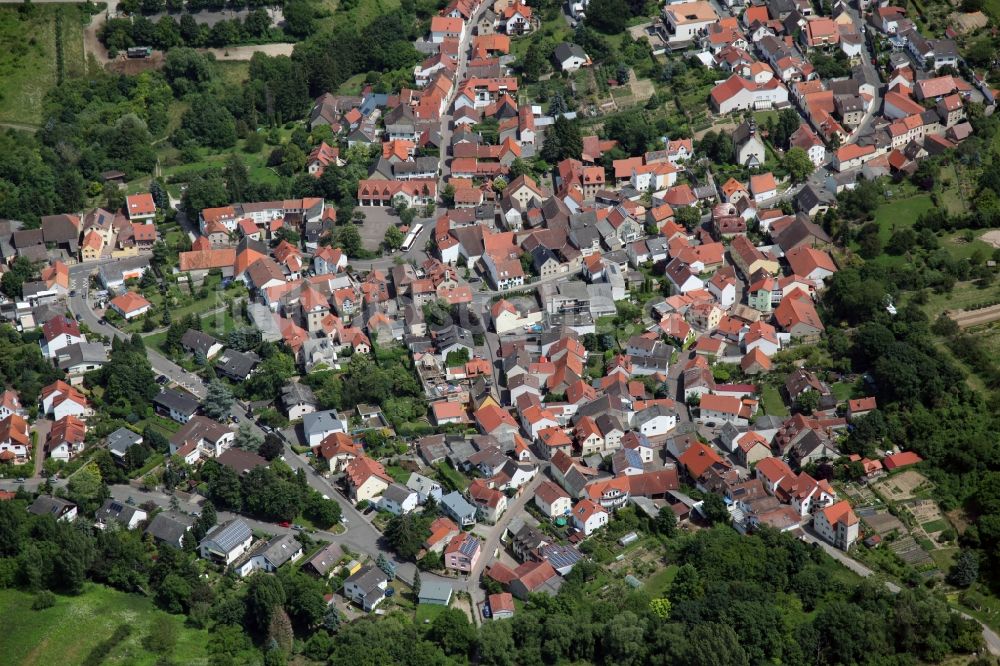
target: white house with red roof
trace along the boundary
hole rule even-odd
[[[574,526],[588,536],[598,529],[606,525],[609,520],[609,514],[607,510],[599,504],[589,499],[583,499],[572,509],[572,513]]]
[[[126,196],[126,202],[125,209],[129,219],[133,222],[151,220],[155,217],[156,211],[156,206],[153,198],[150,192]]]
[[[55,419],[59,419],[70,415],[80,417],[87,415],[90,409],[87,399],[75,388],[60,380],[58,380],[42,389],[40,396],[43,414],[50,415]]]
[[[820,510],[814,515],[813,528],[827,542],[844,551],[848,551],[859,537],[860,522],[847,499]]]
[[[350,492],[350,497],[353,502],[371,501],[382,495],[389,486],[393,483],[393,479],[386,472],[381,463],[366,456],[359,456],[347,465],[345,469],[345,474]]]
[[[74,320],[61,315],[59,315],[44,323],[42,327],[42,336],[39,341],[42,353],[47,358],[56,358],[62,350],[71,345],[85,342],[86,338],[81,334],[78,323]]]
[[[128,291],[111,300],[110,305],[111,309],[118,313],[127,320],[142,316],[152,309],[152,303],[142,296],[134,292]]]

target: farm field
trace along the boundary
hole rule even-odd
[[[57,82],[56,33],[56,15],[62,13],[62,35],[66,78],[83,76],[86,69],[83,39],[83,28],[89,21],[89,16],[84,14],[80,5],[41,4],[23,8],[12,5],[0,6],[0,53],[0,123],[34,126],[40,122],[44,94]]]

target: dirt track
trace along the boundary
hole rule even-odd
[[[992,322],[1000,319],[1000,305],[995,305],[984,308],[970,311],[961,311],[949,312],[949,316],[957,323],[960,328],[967,328]]]
[[[276,56],[283,55],[290,56],[295,45],[292,43],[272,43],[270,44],[236,46],[232,46],[224,48],[211,48],[199,49],[199,51],[214,54],[217,60],[222,61],[249,61],[254,53],[263,53],[270,56]]]

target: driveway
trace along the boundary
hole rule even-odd
[[[44,418],[40,418],[36,420],[31,429],[36,435],[36,441],[34,449],[34,465],[33,478],[41,478],[44,461],[44,445],[51,427],[52,423],[49,419]]]

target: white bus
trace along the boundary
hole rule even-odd
[[[407,235],[401,247],[402,252],[408,252],[411,248],[420,234],[423,230],[423,225],[418,223],[411,230]]]

